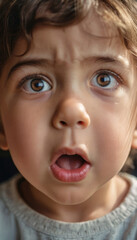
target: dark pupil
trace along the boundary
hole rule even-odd
[[[31,86],[34,91],[39,91],[43,89],[44,85],[43,81],[38,79],[34,79],[31,83]]]
[[[110,82],[110,77],[109,76],[105,74],[103,76],[102,74],[98,76],[98,84],[102,86],[103,87],[107,86]]]

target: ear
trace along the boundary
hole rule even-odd
[[[0,132],[0,149],[1,149],[5,151],[9,150],[8,149],[8,145],[6,139],[6,137],[2,134]]]
[[[1,120],[0,118],[0,149],[5,150],[5,151],[8,150],[8,146],[5,133],[3,127]]]
[[[133,136],[132,144],[132,148],[135,149],[137,149],[137,129],[135,129]]]

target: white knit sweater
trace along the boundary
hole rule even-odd
[[[137,238],[137,179],[134,177],[126,174],[125,176],[130,181],[131,185],[129,192],[124,201],[121,205],[110,213],[98,219],[79,223],[67,223],[50,219],[36,212],[27,205],[25,203],[19,194],[17,190],[17,183],[21,180],[21,176],[17,176],[5,183],[0,186],[0,240],[73,240],[136,240]]]

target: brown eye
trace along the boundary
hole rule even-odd
[[[112,90],[116,88],[117,88],[118,84],[118,81],[119,77],[114,73],[108,71],[106,72],[97,73],[96,75],[93,75],[95,76],[91,79],[90,84],[92,86],[94,86],[101,89]]]
[[[31,81],[31,87],[34,91],[38,92],[42,90],[44,87],[44,82],[41,80],[35,79]]]
[[[110,75],[104,74],[100,74],[99,76],[98,74],[97,81],[98,85],[102,86],[100,87],[105,87],[109,85],[111,81],[110,77],[108,76]]]
[[[23,88],[26,92],[31,93],[38,93],[45,92],[51,90],[52,87],[51,86],[46,78],[44,79],[37,77],[31,77],[33,78],[29,77],[31,78],[27,78],[27,81],[26,79],[23,85]]]

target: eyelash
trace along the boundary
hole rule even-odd
[[[51,90],[50,89],[52,89],[52,84],[49,78],[45,76],[42,75],[44,74],[31,74],[33,75],[28,75],[24,77],[22,78],[24,79],[21,79],[17,86],[17,89],[23,88],[21,87],[26,83],[30,81],[40,80],[50,85],[50,88],[49,90],[46,90],[47,92]],[[25,91],[30,93],[28,94],[33,94],[38,93],[36,94],[44,92],[44,91],[36,91],[32,90],[32,92],[30,92],[26,90]]]
[[[114,73],[116,72],[109,70],[103,69],[101,70],[100,70],[95,73],[94,74],[90,79],[89,81],[90,83],[88,84],[92,87],[98,88],[99,89],[100,87],[100,90],[109,91],[107,90],[111,91],[110,90],[112,91],[116,89],[117,89],[120,84],[124,84],[123,79],[124,78],[122,78],[120,73]],[[110,88],[106,86],[108,85],[104,86],[99,86],[99,83],[98,86],[92,83],[95,77],[96,79],[100,76],[102,75],[107,76],[109,76],[111,78],[115,79],[116,83],[115,85],[117,86],[115,87]],[[110,79],[111,81],[113,80],[111,79]]]
[[[112,91],[116,90],[119,86],[120,84],[124,84],[123,79],[120,73],[115,73],[114,71],[103,69],[101,69],[92,75],[92,76],[89,80],[89,86],[95,88],[96,90],[103,91]],[[49,86],[47,90],[41,91],[44,87],[42,85],[42,89],[38,90],[33,90],[35,89],[31,88],[32,86],[31,81],[30,83],[29,90],[24,89],[25,92],[31,94],[39,94],[43,92],[49,92],[52,88],[52,84],[49,78],[45,76],[44,75],[39,73],[38,74],[34,73],[36,74],[28,75],[26,76],[21,79],[17,86],[18,89],[21,89],[24,84],[28,82],[29,85],[29,81],[41,80],[41,82],[45,82],[45,83],[49,84]],[[109,76],[110,80],[110,84],[109,82],[108,85],[106,85],[102,86],[97,83],[97,78],[104,75],[105,76]],[[109,86],[112,82],[113,81],[112,78],[115,79],[116,82],[113,87],[109,87]]]

